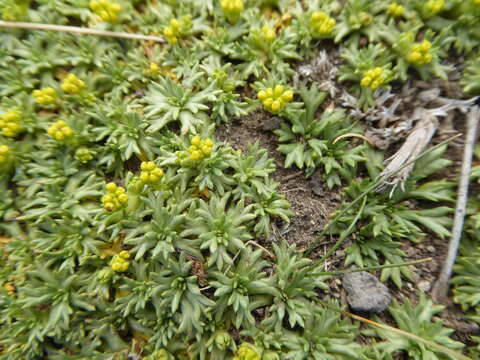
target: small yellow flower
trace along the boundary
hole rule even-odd
[[[325,13],[321,11],[315,11],[310,18],[310,27],[313,33],[313,37],[318,39],[327,37],[332,34],[334,28],[336,24],[336,20]]]
[[[150,64],[149,69],[152,74],[156,74],[158,73],[160,69],[158,64],[153,62],[151,63]]]
[[[273,113],[277,113],[285,107],[287,103],[293,100],[294,94],[292,90],[286,90],[283,85],[276,85],[275,88],[269,88],[261,90],[257,93],[257,96],[267,110]]]
[[[85,82],[80,79],[74,74],[69,74],[63,81],[61,87],[64,92],[71,94],[77,94],[79,93],[86,87]]]
[[[148,184],[153,184],[158,183],[163,176],[164,174],[163,170],[157,167],[155,163],[153,161],[149,161],[147,162],[142,162],[141,165],[141,170],[140,179],[143,183]]]
[[[388,11],[387,11],[390,16],[396,17],[400,17],[404,15],[405,9],[403,5],[397,3],[393,3],[389,5]]]
[[[430,51],[432,47],[432,43],[427,40],[423,40],[422,42],[413,44],[409,52],[406,57],[407,61],[415,65],[420,66],[428,64],[434,59]]]
[[[128,269],[130,264],[128,261],[129,257],[130,259],[130,254],[128,251],[124,250],[114,256],[111,262],[111,269],[117,272],[124,272]]]
[[[38,89],[33,91],[33,95],[37,104],[44,105],[54,104],[57,99],[57,95],[56,90],[50,87],[49,87],[38,90]]]
[[[233,360],[260,360],[261,358],[260,354],[254,346],[248,343],[245,343],[241,344],[237,351],[236,355]]]
[[[388,71],[380,67],[376,67],[365,72],[361,80],[360,85],[363,87],[367,87],[374,91],[387,82],[388,78]]]
[[[191,139],[191,145],[187,150],[190,155],[189,158],[193,161],[198,161],[202,159],[211,155],[213,146],[214,144],[212,140],[208,138],[204,139],[197,135]]]
[[[260,30],[261,38],[267,42],[270,43],[274,41],[276,37],[276,34],[273,28],[269,27],[268,25],[264,25]]]
[[[128,196],[124,187],[118,186],[115,183],[111,182],[106,184],[105,188],[107,192],[102,198],[103,207],[108,211],[116,211],[123,208],[127,206],[128,200]]]
[[[91,150],[86,147],[81,147],[77,149],[75,153],[75,159],[79,161],[84,164],[93,159],[93,155]]]
[[[11,149],[6,145],[0,145],[0,165],[5,164],[10,161]]]
[[[240,16],[240,15],[244,8],[244,4],[243,0],[221,0],[220,4],[221,8],[227,19],[231,24],[235,24],[238,20]]]
[[[7,112],[0,116],[0,128],[1,134],[7,137],[14,137],[18,135],[22,130],[21,122],[22,114],[19,110],[14,109]]]
[[[113,23],[117,23],[119,14],[122,10],[121,5],[115,2],[108,0],[91,0],[89,4],[90,9],[99,17],[106,22]]]
[[[56,140],[61,142],[65,141],[69,139],[73,136],[74,132],[68,125],[65,121],[60,120],[51,125],[47,132],[50,136]]]
[[[6,282],[3,286],[5,290],[9,296],[14,296],[16,291],[15,285],[11,282]]]
[[[176,18],[171,19],[168,26],[163,29],[163,34],[169,44],[174,45],[178,42],[178,38],[185,36],[192,27],[191,16],[184,16],[178,19]]]
[[[423,6],[424,12],[428,18],[435,15],[441,12],[445,7],[445,0],[429,0],[425,2]]]

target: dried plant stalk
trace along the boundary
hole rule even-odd
[[[464,220],[468,198],[468,188],[469,184],[472,160],[477,132],[478,127],[480,120],[480,106],[474,106],[468,115],[466,142],[464,150],[457,200],[451,239],[449,245],[448,253],[439,277],[432,290],[432,297],[437,302],[445,302],[448,290],[448,286],[459,245],[462,233]]]
[[[382,185],[382,189],[388,186],[396,187],[398,184],[402,185],[406,180],[414,167],[415,163],[410,160],[415,159],[421,154],[423,150],[430,142],[438,127],[439,123],[438,118],[429,112],[424,111],[424,117],[418,122],[401,147],[389,160],[390,161],[381,174],[388,179]],[[396,171],[399,169],[405,164],[410,162],[410,165],[403,167],[402,171]],[[394,172],[396,176],[391,176]]]
[[[67,32],[85,35],[90,35],[110,37],[127,39],[134,40],[140,40],[160,42],[166,42],[162,37],[148,35],[117,32],[95,29],[81,27],[46,24],[39,23],[19,22],[14,22],[0,21],[0,28],[9,28],[33,30],[55,31],[60,32]]]

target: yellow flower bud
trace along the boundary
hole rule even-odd
[[[389,7],[387,13],[388,11],[388,14],[394,17],[400,17],[403,15],[405,10],[404,6],[397,3],[391,3]]]
[[[22,116],[21,112],[17,110],[11,110],[6,113],[0,116],[0,130],[3,135],[7,137],[14,137],[20,133],[22,129],[22,127],[20,124]]]
[[[147,183],[149,182],[149,173],[147,172],[142,172],[139,177],[142,182]]]
[[[159,71],[159,65],[155,63],[150,63],[150,71],[153,73],[158,73]]]
[[[211,147],[209,147],[205,145],[201,147],[201,149],[205,156],[209,156],[211,153],[212,152]]]
[[[213,147],[214,144],[212,140],[208,138],[203,141],[205,141],[205,145],[210,146],[208,147]]]
[[[282,85],[276,85],[274,91],[274,95],[277,96],[281,95],[284,91],[284,86]]]
[[[287,102],[291,101],[293,98],[294,94],[292,90],[288,90],[284,92],[282,96],[282,99]]]
[[[115,192],[117,189],[117,185],[115,183],[111,182],[109,183],[107,183],[105,187],[108,192]]]
[[[190,159],[196,161],[196,160],[200,160],[201,159],[201,155],[200,151],[196,150],[192,152],[190,156]]]
[[[274,112],[276,112],[280,110],[281,106],[281,105],[280,101],[276,100],[272,102],[271,106],[271,110]]]
[[[56,102],[57,96],[56,91],[52,88],[51,87],[47,87],[39,90],[34,90],[32,94],[34,97],[37,104],[46,105],[53,104]]]
[[[173,37],[174,35],[173,29],[170,27],[166,27],[163,32],[163,34],[167,37]]]
[[[200,136],[197,135],[192,138],[191,143],[192,145],[196,146],[200,145],[201,141],[201,140]]]
[[[261,103],[263,104],[266,109],[270,108],[274,100],[271,97],[266,99]]]
[[[122,251],[117,255],[121,258],[124,259],[125,259],[125,260],[130,258],[130,253],[128,251],[124,250]]]
[[[261,90],[257,93],[257,97],[261,100],[263,101],[264,100],[267,98],[267,94],[265,90]]]
[[[122,11],[122,7],[117,3],[110,0],[91,0],[89,4],[90,9],[103,21],[113,23],[117,22],[119,13]]]

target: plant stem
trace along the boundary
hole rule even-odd
[[[381,183],[386,179],[394,175],[399,172],[404,168],[410,165],[423,156],[435,150],[457,138],[461,136],[461,134],[457,134],[425,151],[415,158],[409,161],[404,164],[399,168],[391,173],[381,176],[377,177],[369,187],[342,210],[331,220],[317,237],[308,248],[304,251],[307,256],[316,248],[318,243],[332,226],[334,224],[349,210],[356,204],[372,191]],[[334,246],[338,247],[345,239],[340,238]],[[331,255],[330,251],[324,256],[319,261],[325,261],[326,257]]]
[[[432,296],[435,301],[444,303],[446,299],[448,290],[448,286],[459,245],[462,233],[467,201],[468,201],[468,189],[473,155],[477,131],[480,120],[480,106],[474,106],[470,112],[467,121],[467,128],[466,143],[464,149],[457,200],[451,239],[449,245],[447,256],[438,279],[435,284],[432,291]]]
[[[436,351],[440,352],[447,355],[453,359],[464,360],[473,360],[468,357],[460,353],[450,349],[442,345],[428,339],[423,338],[417,335],[388,325],[379,323],[375,321],[353,314],[349,312],[338,309],[321,300],[317,300],[321,305],[328,309],[339,313],[343,315],[354,319],[362,322],[369,325],[385,330],[390,331],[403,336],[408,339],[412,340],[418,343],[421,343],[428,346]]]
[[[135,40],[142,40],[159,42],[164,43],[165,41],[162,37],[139,34],[135,34],[129,33],[108,31],[81,27],[58,25],[37,23],[21,22],[14,22],[0,21],[0,28],[9,28],[33,30],[41,30],[74,33],[84,35],[90,35],[111,37]]]
[[[323,275],[341,275],[341,274],[357,272],[366,271],[379,270],[387,268],[392,268],[405,266],[421,264],[432,260],[432,258],[425,258],[423,259],[407,262],[392,264],[379,265],[360,268],[340,270],[334,271],[324,272],[320,272],[314,274]]]

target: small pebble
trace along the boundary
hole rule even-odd
[[[417,286],[419,290],[423,291],[424,292],[428,292],[431,288],[431,283],[428,281],[425,280],[418,282]]]

